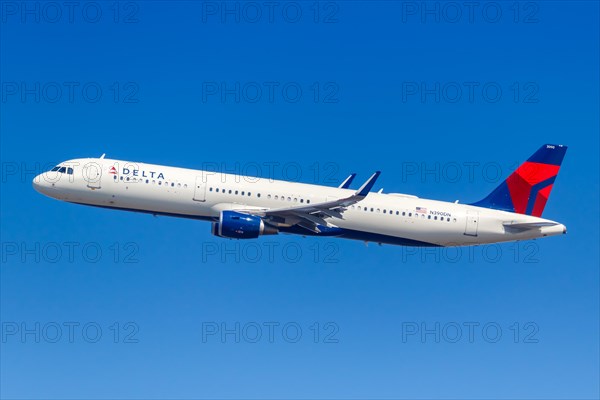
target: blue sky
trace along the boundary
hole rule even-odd
[[[282,2],[276,4],[232,2],[79,2],[73,9],[63,3],[1,2],[0,7],[0,115],[2,172],[1,209],[2,226],[0,396],[7,398],[599,398],[598,109],[598,2],[482,2],[472,9],[466,3],[420,2]],[[210,167],[335,186],[353,171],[364,181],[375,169],[383,172],[376,189],[450,201],[472,202],[484,197],[516,166],[545,142],[570,146],[543,216],[566,224],[569,235],[530,242],[456,250],[427,250],[282,235],[242,243],[213,238],[207,223],[96,209],[62,203],[39,195],[31,187],[31,178],[57,161],[106,153],[108,157],[195,168]]]

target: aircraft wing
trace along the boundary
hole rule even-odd
[[[353,195],[347,197],[314,204],[305,204],[297,206],[259,210],[235,210],[237,211],[259,216],[263,218],[266,222],[270,222],[274,224],[298,225],[317,233],[321,232],[318,227],[320,225],[326,227],[337,227],[324,219],[330,217],[343,219],[342,213],[350,206],[364,199],[371,190],[380,174],[380,171],[376,171]]]

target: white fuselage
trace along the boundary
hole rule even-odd
[[[40,175],[33,180],[35,189],[48,196],[64,201],[96,206],[216,221],[222,210],[274,209],[318,203],[351,196],[354,190],[260,178],[116,160],[91,158],[70,160],[59,165],[72,168],[72,174],[49,172]],[[382,243],[413,245],[458,246],[530,239],[566,233],[566,228],[561,224],[518,231],[505,228],[506,223],[537,223],[554,222],[542,218],[461,204],[423,199],[408,195],[370,192],[362,201],[348,207],[342,218],[328,217],[326,221],[346,232],[335,236]],[[279,228],[283,232],[311,235],[316,234],[281,221]]]

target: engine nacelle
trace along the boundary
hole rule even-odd
[[[212,223],[212,231],[213,235],[226,238],[245,239],[255,239],[262,235],[277,234],[278,230],[274,227],[265,224],[263,220],[257,216],[231,211],[221,211],[219,222]]]

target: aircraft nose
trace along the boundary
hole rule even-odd
[[[48,181],[47,177],[46,177],[43,173],[38,175],[33,179],[32,184],[33,188],[38,192],[42,194],[48,195],[51,185]]]
[[[41,187],[42,183],[41,183],[43,178],[42,178],[41,174],[39,175],[38,175],[33,179],[32,184],[33,188],[37,191],[40,192]]]

